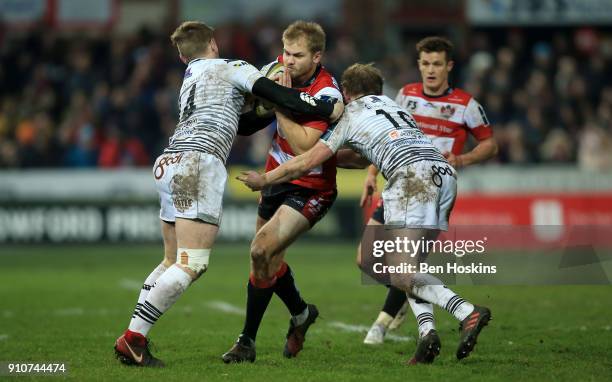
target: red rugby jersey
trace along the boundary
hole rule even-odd
[[[450,152],[459,156],[463,151],[468,133],[472,135],[479,141],[491,137],[493,133],[483,108],[469,93],[457,88],[450,88],[443,94],[439,96],[426,96],[423,91],[423,84],[419,82],[405,85],[398,93],[395,101],[410,112],[421,130],[431,139],[433,144],[443,153]]]
[[[342,101],[342,95],[336,81],[330,73],[323,67],[319,66],[312,77],[304,84],[298,84],[293,87],[320,99],[333,98]],[[332,189],[336,187],[336,157],[334,156],[321,165],[312,169],[306,174],[300,178],[290,182],[297,185],[311,189],[324,190]],[[295,156],[288,142],[276,128],[266,163],[266,172],[270,171],[289,160]],[[329,121],[308,116],[297,116],[292,119],[301,125],[311,128],[319,130],[324,133],[329,126]],[[282,62],[282,56],[279,56],[278,62]],[[272,123],[276,127],[276,120]]]

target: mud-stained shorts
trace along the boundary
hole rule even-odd
[[[198,219],[210,224],[219,225],[222,214],[222,200],[227,178],[227,174],[224,164],[216,157],[209,154],[192,151],[172,154],[163,154],[157,158],[153,167],[153,174],[156,182],[156,186],[160,199],[160,218],[165,221],[174,222],[176,218]]]
[[[386,228],[420,228],[448,230],[448,221],[455,202],[457,188],[456,173],[452,166],[444,162],[422,161],[398,168],[388,180],[382,194],[384,205],[384,220]]]

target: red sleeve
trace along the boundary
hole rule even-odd
[[[312,119],[312,117],[303,116],[299,116],[294,118],[294,121],[300,125],[315,129],[324,132],[326,131],[329,125],[329,122],[325,120],[321,119]]]
[[[481,141],[489,138],[493,136],[493,132],[490,126],[491,125],[483,125],[473,128],[468,128],[468,131],[479,141]]]

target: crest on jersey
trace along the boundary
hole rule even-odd
[[[440,112],[442,117],[448,119],[452,117],[456,110],[456,108],[448,104],[441,107]]]

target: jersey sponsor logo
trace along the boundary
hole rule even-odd
[[[299,197],[295,196],[291,196],[290,198],[293,203],[299,208],[301,209],[304,208],[306,202],[302,199]]]
[[[301,100],[308,103],[312,106],[316,106],[316,102],[314,97],[307,93],[303,92],[301,92],[300,95]]]
[[[443,106],[440,109],[440,113],[443,118],[448,119],[452,117],[456,110],[456,108],[448,104]]]
[[[424,136],[420,130],[416,129],[404,129],[400,130],[393,130],[388,133],[388,135],[391,140],[395,140],[401,138],[408,139],[411,145],[430,145],[433,143]]]
[[[432,173],[431,177],[432,181],[435,186],[440,187],[442,186],[442,175],[453,175],[454,177],[453,171],[450,167],[446,166],[442,166],[432,165],[431,168]]]
[[[182,159],[184,153],[181,153],[177,155],[165,155],[161,157],[154,169],[154,176],[156,180],[160,179],[164,176],[165,172],[165,167],[169,165],[179,164]]]
[[[184,212],[192,207],[193,203],[193,199],[183,198],[173,198],[173,204],[176,209],[180,212]]]
[[[413,100],[409,100],[408,102],[407,100],[406,108],[409,112],[414,113],[412,112],[416,111],[417,107],[418,106],[417,101]]]
[[[426,129],[438,131],[445,133],[450,134],[454,131],[451,127],[444,126],[439,124],[434,124],[422,121],[418,121],[417,123],[418,125],[421,130]]]
[[[322,208],[323,208],[323,205],[319,203],[319,201],[315,199],[311,199],[308,203],[306,207],[309,213],[314,216],[320,213]]]
[[[225,59],[222,61],[224,61],[229,64],[232,64],[232,66],[237,67],[243,66],[248,64],[248,63],[242,60],[230,59]]]

